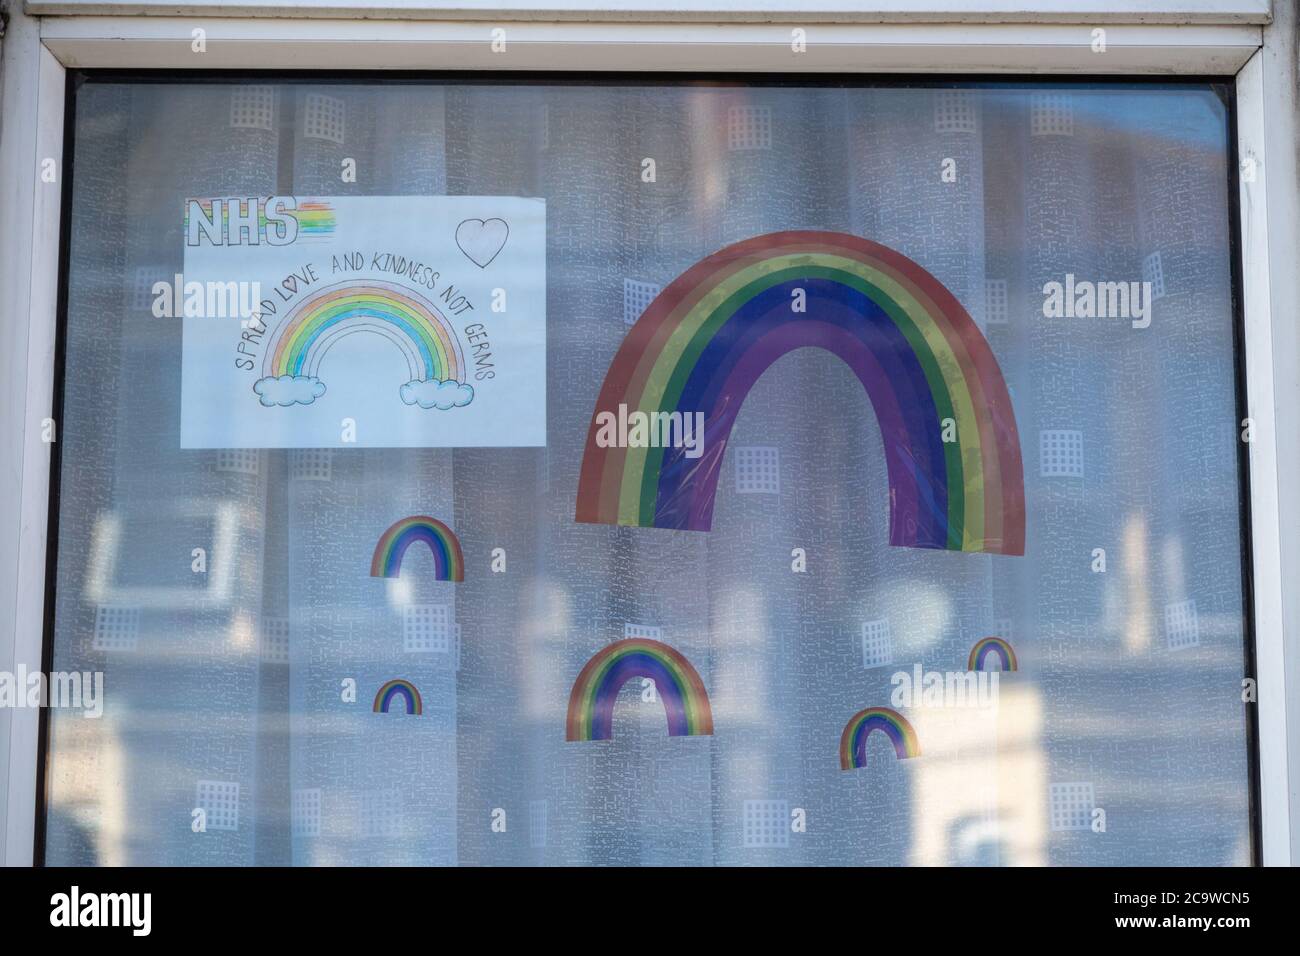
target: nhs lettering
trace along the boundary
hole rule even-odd
[[[296,197],[286,196],[268,197],[189,199],[186,204],[185,230],[187,246],[200,246],[205,240],[213,246],[233,245],[258,245],[264,242],[272,246],[284,246],[294,242],[299,236],[298,204]]]

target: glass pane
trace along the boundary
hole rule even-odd
[[[50,712],[46,860],[53,864],[1238,864],[1250,862],[1247,661],[1227,116],[1221,88],[1191,84],[833,86],[132,82],[93,78],[77,91],[58,521],[54,670],[103,675],[103,696]],[[185,271],[260,288],[234,315],[184,317]],[[535,202],[536,243],[444,197]],[[463,276],[483,338],[442,293]],[[194,368],[239,379],[241,392],[195,390]],[[444,387],[473,390],[467,407],[416,398]],[[226,438],[197,445],[181,438],[195,421]],[[482,420],[481,448],[454,430]],[[422,288],[416,262],[440,273]]]

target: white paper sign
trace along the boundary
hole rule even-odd
[[[512,447],[545,445],[545,207],[543,199],[510,197],[292,197],[197,198],[186,203],[184,275],[174,291],[175,314],[183,317],[181,448],[317,448],[352,443],[360,447]]]

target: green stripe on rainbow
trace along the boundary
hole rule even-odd
[[[891,507],[891,544],[1022,555],[1024,546],[1023,473],[1014,414],[1000,370],[981,332],[950,292],[914,262],[884,246],[841,233],[786,232],[757,237],[723,249],[688,270],[659,295],[628,334],[610,366],[594,412],[580,478],[576,515],[577,521],[696,530],[711,528],[717,480],[731,427],[749,389],[774,361],[798,347],[819,347],[836,354],[852,368],[870,397],[884,440]],[[680,447],[605,447],[597,440],[602,416],[619,413],[620,407],[649,414],[705,414],[704,459],[690,460]],[[807,309],[797,312],[791,305],[794,293],[802,292]],[[956,440],[943,441],[944,421],[952,420]]]

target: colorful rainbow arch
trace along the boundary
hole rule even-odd
[[[409,715],[422,715],[422,698],[416,686],[405,679],[393,679],[381,686],[374,699],[373,709],[374,713],[389,713],[394,698],[401,697],[405,702],[405,712]]]
[[[370,577],[398,578],[404,556],[408,548],[417,541],[424,541],[433,553],[435,561],[435,580],[460,582],[464,580],[464,558],[458,538],[446,524],[432,517],[420,515],[401,519],[388,528],[380,538],[373,552]]]
[[[760,236],[723,248],[683,273],[653,301],[629,332],[609,368],[593,414],[580,475],[576,521],[706,531],[711,527],[717,482],[730,431],[746,395],[764,371],[784,354],[801,347],[823,348],[845,360],[865,388],[881,428],[889,480],[891,545],[1023,555],[1025,518],[1022,460],[1014,413],[1001,371],[982,333],[954,296],[921,266],[885,246],[847,234],[793,230]],[[684,448],[600,446],[600,422],[621,413],[649,413],[665,432],[668,414],[703,412],[705,429],[702,457],[688,458]],[[945,419],[955,422],[955,440],[943,441]],[[806,311],[793,310],[795,290],[803,290]]]
[[[707,693],[697,671],[683,655],[664,643],[644,638],[632,638],[618,641],[599,651],[587,662],[573,685],[567,711],[566,736],[567,741],[612,740],[613,709],[620,689],[630,679],[644,677],[653,679],[666,712],[669,736],[711,735],[713,731],[711,708]]]
[[[840,745],[840,761],[842,770],[858,769],[866,765],[866,744],[868,736],[874,731],[882,731],[892,741],[898,759],[906,759],[921,756],[918,738],[910,722],[895,710],[885,707],[871,707],[857,713],[847,723],[842,733]]]
[[[1018,661],[1014,650],[1007,640],[992,636],[981,639],[972,647],[968,659],[968,669],[973,671],[986,670],[986,660],[991,653],[999,659],[1001,666],[1001,670],[1005,672],[1018,670]]]
[[[432,304],[415,290],[386,282],[371,280],[349,281],[324,288],[301,302],[267,339],[262,370],[263,377],[318,377],[321,362],[330,349],[351,335],[364,332],[382,335],[401,351],[407,362],[410,383],[464,381],[466,367],[461,346],[449,321]]]

